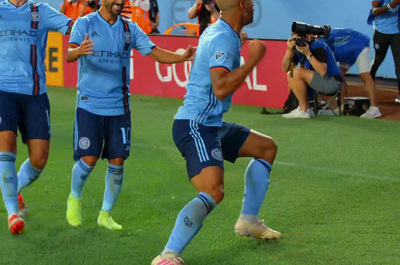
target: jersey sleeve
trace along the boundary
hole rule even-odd
[[[143,56],[149,54],[156,46],[144,32],[136,23],[130,23],[131,33],[132,31],[133,36],[133,40],[132,44],[134,45],[131,47],[139,51]]]
[[[78,18],[76,22],[75,22],[71,32],[70,41],[69,39],[69,44],[75,44],[79,46],[83,42],[85,38],[87,25],[86,24],[86,19],[80,18]]]
[[[67,32],[70,26],[72,25],[73,21],[71,18],[69,18],[57,11],[53,8],[47,5],[46,6],[45,19],[48,28],[52,31],[57,31],[65,35]]]
[[[210,70],[219,68],[224,69],[230,72],[233,70],[234,61],[235,55],[239,52],[238,48],[234,45],[235,42],[228,38],[228,41],[222,41],[223,39],[221,36],[210,41],[209,46],[209,66]]]

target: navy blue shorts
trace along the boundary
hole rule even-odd
[[[246,127],[233,123],[223,122],[222,127],[213,127],[200,125],[191,120],[175,120],[173,126],[173,138],[175,143],[182,155],[186,159],[187,171],[190,179],[200,173],[205,168],[212,166],[224,167],[224,160],[234,163],[236,161],[240,149],[243,145],[250,133],[250,129]]]
[[[24,95],[23,94],[11,93],[0,91],[0,131],[12,131],[17,134],[18,127],[24,143],[29,140],[36,139],[50,140],[50,109],[49,100],[47,94],[45,93],[38,96]]]
[[[77,108],[76,113],[73,139],[74,149],[74,159],[77,160],[84,156],[91,156],[100,157],[103,159],[126,158],[130,155],[131,137],[131,119],[130,114],[128,114],[117,116],[102,116],[91,113],[81,108]]]

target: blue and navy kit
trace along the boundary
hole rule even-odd
[[[129,74],[131,49],[133,48],[139,51],[143,55],[147,55],[156,47],[142,30],[138,27],[136,23],[128,22],[119,16],[116,22],[112,25],[102,18],[98,11],[80,18],[75,23],[71,33],[70,44],[80,45],[84,41],[86,34],[89,34],[89,39],[93,40],[94,45],[93,54],[80,56],[78,66],[77,103],[78,107],[98,115],[111,116],[121,115],[130,112],[129,97],[130,96],[129,89],[130,81]]]
[[[8,1],[2,1],[0,4],[0,74],[0,90],[6,92],[37,96],[46,92],[46,87],[45,66],[44,61],[46,50],[48,31],[58,31],[65,34],[72,23],[72,20],[61,14],[46,3],[36,3],[32,1],[27,1],[24,5],[17,7]]]
[[[330,35],[328,39],[319,38],[319,40],[326,43],[334,53],[334,56],[337,62],[347,63],[350,67],[356,62],[359,55],[365,48],[370,46],[370,38],[367,36],[361,33],[351,29],[331,29]]]
[[[380,32],[380,33],[389,34],[396,34],[400,32],[399,29],[399,11],[400,6],[396,6],[384,14],[375,17],[374,22],[374,29]],[[383,0],[379,1],[375,0],[371,0],[372,4],[374,2],[382,2],[381,6],[385,6],[391,2],[393,0]]]

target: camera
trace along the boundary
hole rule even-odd
[[[301,36],[296,38],[295,39],[296,45],[300,47],[302,47],[306,46],[307,40],[306,35],[310,34],[314,35],[318,35],[318,36],[326,39],[329,38],[331,27],[327,25],[321,26],[316,26],[308,24],[301,22],[293,22],[292,27],[292,32],[297,34]]]

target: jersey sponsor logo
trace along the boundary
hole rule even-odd
[[[27,30],[21,30],[9,29],[7,30],[0,30],[0,37],[9,36],[24,36],[35,37],[37,36],[37,32],[35,30],[31,30],[25,31]]]
[[[221,150],[217,148],[215,150],[214,148],[211,152],[212,157],[217,160],[220,161],[224,160],[223,159],[223,156]]]
[[[125,32],[123,38],[124,36],[124,39],[125,43],[130,44],[132,40],[132,34],[131,36],[130,32]]]
[[[30,17],[32,21],[36,22],[40,20],[40,14],[38,12],[34,11],[32,13],[31,11]]]
[[[215,55],[215,59],[218,64],[221,64],[225,62],[227,58],[227,56],[226,52],[218,51],[217,51]]]
[[[90,143],[91,144],[89,139],[86,137],[82,137],[83,138],[80,138],[79,142],[79,146],[82,150],[86,150],[90,147]]]
[[[121,52],[123,53],[116,51],[117,52],[105,51],[93,51],[93,52],[92,56],[97,57],[114,58],[126,59],[130,57],[130,53],[128,52]]]

